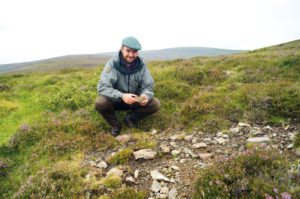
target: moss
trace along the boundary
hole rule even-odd
[[[109,157],[108,161],[109,163],[114,165],[123,164],[127,163],[132,156],[133,152],[133,150],[128,148],[126,149],[124,149],[120,151],[114,155],[110,157]]]
[[[122,179],[121,177],[114,174],[111,174],[102,180],[102,184],[103,184],[108,188],[116,189],[120,187],[121,187],[122,183]]]
[[[135,190],[128,188],[127,188],[122,191],[113,195],[112,198],[113,199],[144,199],[146,197],[146,193],[144,192],[136,192]]]
[[[150,135],[144,134],[140,135],[139,134],[137,141],[134,145],[130,147],[131,149],[136,150],[148,148],[153,148],[157,146],[157,143]]]

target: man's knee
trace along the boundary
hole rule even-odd
[[[159,100],[157,98],[153,97],[151,101],[151,107],[153,108],[151,108],[153,112],[153,113],[158,112],[161,106],[161,104]]]
[[[112,104],[113,103],[109,101],[106,97],[102,96],[98,96],[95,102],[95,109],[98,111],[103,111],[108,109],[111,108]]]

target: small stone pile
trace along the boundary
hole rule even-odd
[[[109,151],[92,153],[86,156],[87,165],[101,170],[106,176],[112,174],[122,177],[122,181],[128,187],[138,190],[148,190],[148,199],[166,198],[173,199],[177,199],[192,198],[192,188],[197,178],[197,174],[200,168],[204,168],[213,163],[212,159],[226,156],[233,152],[244,152],[251,143],[264,143],[270,148],[278,150],[281,153],[293,151],[293,141],[296,135],[299,131],[296,126],[276,127],[253,125],[241,122],[227,130],[217,132],[214,134],[206,134],[202,132],[194,132],[190,134],[183,132],[158,132],[155,130],[149,133],[158,145],[154,148],[143,149],[132,152],[132,158],[126,166],[116,166],[110,165],[107,161],[109,157],[114,155],[117,151]],[[129,134],[121,135],[116,138],[121,144],[118,150],[123,150],[134,137]]]

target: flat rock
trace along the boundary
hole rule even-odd
[[[189,141],[193,139],[193,135],[188,135],[184,137],[185,142],[186,141]]]
[[[206,161],[210,159],[211,159],[212,155],[213,157],[212,153],[199,153],[199,157],[204,161]]]
[[[111,174],[118,175],[116,176],[122,177],[123,173],[123,172],[120,168],[114,167],[116,168],[113,168],[107,172],[106,176],[109,176]]]
[[[197,149],[202,148],[206,148],[207,146],[207,144],[206,144],[202,142],[203,143],[197,143],[192,145],[192,148]]]
[[[170,137],[170,139],[174,141],[177,140],[181,140],[185,137],[185,133],[180,133],[182,134],[177,134]]]
[[[171,154],[174,155],[179,155],[180,153],[180,151],[178,150],[172,150]]]
[[[239,127],[250,127],[252,126],[246,123],[240,122],[238,124]]]
[[[187,154],[189,154],[193,153],[190,149],[186,148],[182,148],[184,149],[182,151]]]
[[[168,194],[168,198],[171,199],[176,199],[177,195],[177,191],[176,188],[174,188],[170,190]]]
[[[108,167],[107,163],[104,161],[99,162],[96,166],[96,167],[100,168],[105,169]]]
[[[168,195],[169,191],[169,188],[165,186],[161,188],[160,193]]]
[[[236,128],[231,128],[229,131],[234,134],[235,134],[239,133],[240,129],[239,127],[234,127]]]
[[[156,180],[154,180],[151,186],[151,191],[155,192],[153,193],[158,193],[160,191],[161,187],[160,183]]]
[[[132,137],[132,135],[130,134],[126,134],[122,135],[118,135],[115,139],[121,143],[122,144],[124,144],[128,142]]]
[[[127,176],[129,177],[126,177],[125,181],[128,182],[133,182],[131,183],[135,182],[135,179],[131,176]]]
[[[218,144],[220,144],[224,145],[226,142],[227,141],[223,138],[215,138],[215,140],[216,140]]]
[[[133,155],[135,159],[135,160],[140,159],[154,159],[156,157],[157,153],[157,152],[150,149],[143,149],[135,152],[133,152]]]
[[[198,140],[197,138],[193,138],[192,141],[193,144],[196,144]]]
[[[170,180],[162,174],[160,173],[156,170],[152,170],[150,173],[150,174],[152,178],[152,179],[156,180],[165,181],[169,182]]]
[[[251,138],[247,139],[247,142],[254,143],[271,142],[270,141],[272,140],[268,137],[253,137],[255,138]]]
[[[170,145],[173,147],[177,147],[178,145],[177,146],[176,142],[170,142]]]

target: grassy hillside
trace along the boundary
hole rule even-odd
[[[85,181],[87,170],[80,165],[85,152],[113,149],[120,144],[109,134],[109,127],[94,109],[94,102],[97,96],[96,88],[103,66],[96,67],[64,69],[42,72],[10,74],[0,76],[0,143],[4,144],[0,149],[0,198],[35,198],[48,196],[52,198],[63,198],[84,197],[88,190],[99,196],[100,192],[95,185]],[[170,61],[151,61],[148,66],[156,83],[154,91],[156,97],[162,102],[161,110],[154,115],[147,118],[139,123],[139,129],[131,129],[124,126],[122,133],[132,133],[141,139],[134,149],[146,148],[154,144],[141,138],[154,128],[160,132],[169,132],[180,130],[187,132],[201,131],[205,134],[216,134],[218,130],[227,130],[231,125],[241,121],[253,124],[269,124],[276,125],[299,124],[300,114],[300,40],[279,45],[232,55],[209,57],[196,57],[188,59],[178,59]],[[299,188],[291,180],[285,191],[294,194],[299,194]],[[112,198],[126,198],[116,195],[119,186],[111,186],[108,192]],[[117,116],[121,120],[126,113],[121,111]],[[270,164],[270,173],[277,162]],[[136,198],[142,198],[136,193],[131,193]]]
[[[23,72],[50,70],[60,69],[64,68],[87,67],[99,65],[103,65],[113,56],[118,52],[109,52],[107,53],[96,54],[78,55],[72,55],[57,57],[49,59],[29,62],[9,64],[4,64],[0,65],[0,73]],[[240,50],[230,50],[213,48],[195,47],[186,47],[184,48],[173,48],[158,50],[145,51],[141,51],[141,54],[146,61],[161,60],[169,60],[179,58],[188,58],[196,56],[210,56],[230,54],[241,52]]]

